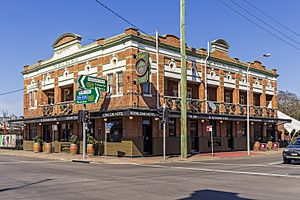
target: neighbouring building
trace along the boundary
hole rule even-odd
[[[33,145],[32,139],[37,135],[42,135],[44,142],[50,142],[54,133],[55,151],[60,152],[66,147],[70,134],[76,134],[82,142],[82,126],[77,120],[77,111],[83,109],[82,105],[74,104],[75,94],[78,88],[77,79],[78,75],[86,75],[105,78],[108,84],[108,91],[102,93],[98,103],[87,105],[91,119],[91,133],[102,147],[99,153],[106,149],[107,155],[141,156],[148,155],[162,155],[162,131],[159,121],[158,108],[165,104],[169,111],[169,120],[166,130],[166,154],[180,154],[180,72],[180,40],[176,36],[170,35],[159,36],[159,49],[157,57],[155,37],[142,34],[133,28],[128,28],[121,34],[106,39],[101,38],[92,43],[85,46],[81,46],[81,36],[71,33],[62,34],[52,45],[54,53],[52,58],[38,61],[35,65],[25,66],[23,71],[24,81],[24,149],[31,150]],[[211,49],[207,64],[206,75],[204,69],[205,59],[208,53],[206,49],[199,49],[187,47],[187,64],[188,152],[210,152],[210,133],[206,131],[206,125],[212,125],[212,131],[216,151],[246,150],[246,104],[247,100],[246,91],[247,86],[246,75],[248,63],[240,61],[236,58],[232,58],[228,56],[229,45],[225,40],[219,39],[211,42]],[[256,138],[266,141],[271,134],[276,141],[280,136],[276,124],[282,120],[277,117],[277,79],[278,75],[275,69],[269,70],[258,61],[251,63],[250,72],[250,84],[251,142]],[[149,56],[149,82],[139,84],[137,75],[136,66],[138,55],[142,52],[147,52]],[[58,125],[58,130],[52,130],[52,125]],[[205,83],[207,79],[207,102]]]

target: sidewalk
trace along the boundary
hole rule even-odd
[[[272,155],[281,155],[282,149],[277,150],[279,151],[268,151],[264,152],[256,151],[252,151],[250,156],[248,156],[246,151],[226,152],[221,152],[215,153],[213,158],[210,153],[204,153],[192,155],[187,158],[189,159],[182,159],[179,155],[169,156],[166,157],[164,161],[162,156],[145,157],[133,158],[125,157],[103,156],[98,156],[88,157],[84,160],[97,163],[118,164],[155,164],[173,162],[190,162],[210,160],[225,159],[235,159],[249,157],[265,156]],[[0,149],[0,155],[9,155],[25,157],[45,159],[49,159],[69,161],[76,160],[83,160],[81,155],[72,155],[65,153],[57,153],[51,154],[39,153],[35,153],[31,151],[15,150]]]

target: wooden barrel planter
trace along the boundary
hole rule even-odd
[[[40,143],[34,143],[33,147],[34,153],[37,153],[41,151],[41,147]]]
[[[94,154],[94,144],[87,144],[87,153],[89,156],[93,156]]]
[[[48,154],[52,153],[51,152],[51,147],[52,147],[51,143],[44,143],[44,152]]]
[[[268,150],[272,150],[273,144],[273,142],[272,141],[268,141],[267,144],[267,148]]]
[[[71,144],[70,147],[70,154],[73,155],[77,154],[78,149],[77,144]]]
[[[254,145],[253,146],[253,150],[255,151],[259,151],[260,147],[260,142],[259,141],[255,141]]]

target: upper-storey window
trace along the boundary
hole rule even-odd
[[[228,91],[226,92],[225,93],[225,102],[228,103],[232,103],[232,96],[230,92]]]
[[[61,101],[64,102],[72,101],[74,100],[73,97],[73,85],[69,85],[71,86],[67,86],[61,89],[62,98]]]
[[[108,92],[109,95],[113,95],[113,74],[108,74],[107,77]]]
[[[37,107],[37,91],[32,91],[28,93],[28,106],[31,107]]]
[[[151,83],[147,82],[148,83],[144,83],[142,84],[143,90],[143,94],[151,94]]]
[[[179,96],[178,93],[178,85],[176,84],[174,85],[172,85],[172,96],[178,97]]]
[[[123,72],[118,72],[117,75],[117,94],[123,94]]]
[[[246,103],[246,98],[244,94],[240,94],[240,103],[241,105],[245,105]]]
[[[193,98],[193,91],[191,87],[188,87],[187,90],[187,98]]]

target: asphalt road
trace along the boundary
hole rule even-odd
[[[33,200],[50,199],[60,200],[67,199],[106,199],[137,200],[160,199],[209,200],[225,200],[229,199],[238,200],[263,199],[281,200],[300,199],[300,164],[285,165],[281,164],[281,157],[275,156],[236,159],[224,160],[226,159],[186,163],[173,163],[153,165],[111,164],[94,163],[90,164],[82,163],[74,163],[67,161],[50,160],[0,155],[0,199],[29,199]]]

